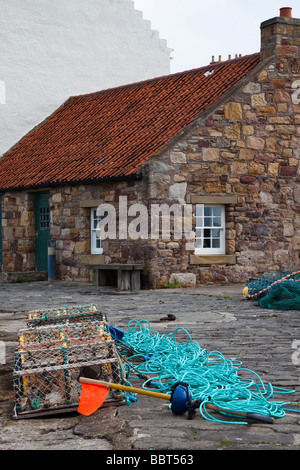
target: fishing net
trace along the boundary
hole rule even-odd
[[[28,324],[36,323],[40,326],[30,327],[19,332],[18,348],[15,354],[15,363],[13,375],[13,382],[15,394],[15,417],[31,417],[38,414],[42,415],[47,413],[72,411],[78,408],[81,392],[81,385],[78,381],[82,368],[90,366],[98,369],[98,375],[102,380],[120,383],[123,375],[122,368],[115,344],[109,332],[106,317],[92,307],[75,307],[38,311],[28,313]],[[124,393],[117,390],[110,390],[105,403],[121,403],[124,399]],[[53,323],[55,319],[60,323]]]
[[[292,280],[288,280],[282,282],[272,289],[263,297],[259,299],[258,303],[261,308],[275,309],[286,310],[300,310],[300,283]]]
[[[300,303],[300,271],[293,271],[295,272],[283,273],[267,273],[254,280],[249,281],[246,287],[244,296],[248,299],[258,300],[260,306],[264,308],[274,308],[290,310],[299,309]]]

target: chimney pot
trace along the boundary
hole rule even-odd
[[[292,18],[292,8],[288,7],[283,7],[285,8],[280,8],[280,17],[291,18]]]

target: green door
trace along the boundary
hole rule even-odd
[[[48,271],[48,242],[50,239],[50,216],[49,197],[49,193],[41,193],[36,195],[35,202],[35,209],[36,231],[36,267],[37,271]]]

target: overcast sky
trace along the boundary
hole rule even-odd
[[[135,9],[142,11],[144,19],[150,20],[152,29],[158,30],[160,38],[167,40],[168,47],[172,48],[171,73],[204,66],[210,63],[213,55],[216,59],[221,55],[223,60],[227,59],[229,54],[233,57],[237,54],[247,55],[260,51],[260,24],[264,21],[280,15],[279,11],[281,7],[289,7],[293,9],[292,14],[294,18],[300,18],[300,0],[162,0],[134,0]]]

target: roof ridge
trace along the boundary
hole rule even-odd
[[[221,66],[228,64],[227,63],[237,62],[257,56],[261,54],[259,53],[248,54],[230,59],[229,59],[208,64],[209,65],[194,68],[183,71],[151,78],[139,81],[121,85],[89,93],[82,94],[78,95],[70,96],[68,100],[74,100],[110,93],[114,91],[120,91],[126,89],[130,89],[135,87],[142,86],[148,83],[154,83],[161,80],[166,80],[174,77],[185,76],[193,73],[214,69]]]

